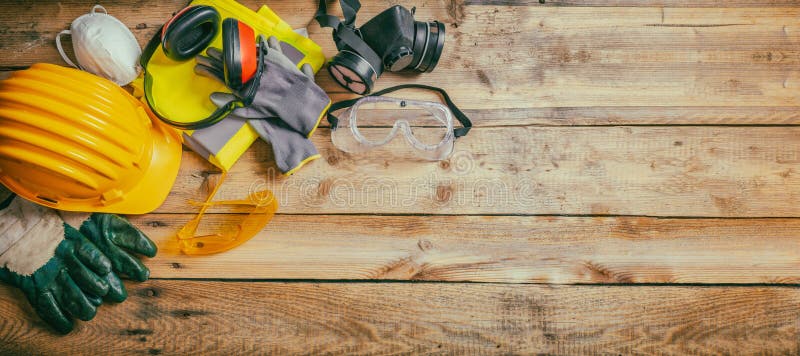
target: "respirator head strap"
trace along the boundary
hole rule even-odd
[[[340,22],[342,22],[338,17],[327,14],[327,7],[326,0],[319,0],[318,10],[315,15],[315,19],[317,20],[321,27],[328,27],[337,28]],[[340,4],[343,11],[344,19],[343,23],[348,26],[353,27],[356,19],[356,15],[360,8],[360,2],[357,0],[340,0]]]
[[[383,67],[381,57],[358,36],[354,30],[341,23],[335,31],[334,35],[337,40],[337,48],[340,43],[345,45],[361,56],[377,71],[379,76],[381,74],[380,69]]]

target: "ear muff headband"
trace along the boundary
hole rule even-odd
[[[223,119],[235,109],[245,106],[245,103],[240,100],[234,100],[221,107],[217,108],[210,116],[199,120],[186,122],[182,121],[170,120],[159,112],[153,98],[152,89],[153,80],[151,74],[145,71],[144,78],[144,88],[145,94],[144,96],[151,111],[154,114],[163,122],[178,129],[187,130],[196,130],[205,128],[214,125]]]
[[[217,10],[212,7],[203,5],[198,5],[185,8],[178,13],[162,27],[161,34],[161,42],[165,55],[170,58],[177,61],[185,61],[197,55],[209,45],[217,35],[220,19],[220,15]]]

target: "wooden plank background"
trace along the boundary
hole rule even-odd
[[[650,287],[579,286],[559,287],[537,285],[410,283],[302,283],[169,281],[157,280],[132,286],[130,299],[120,305],[102,306],[95,321],[79,324],[76,332],[65,337],[50,335],[28,306],[17,303],[22,293],[5,288],[0,289],[0,315],[3,321],[0,331],[7,350],[14,353],[74,354],[94,350],[100,353],[161,354],[284,354],[293,353],[314,354],[337,353],[360,354],[643,354],[798,354],[797,337],[800,297],[798,289],[769,287]]]
[[[146,283],[128,283],[132,297],[122,304],[103,306],[96,317],[65,338],[50,334],[16,290],[0,286],[0,349],[6,353],[102,353],[175,354],[191,353],[686,354],[800,354],[800,206],[800,128],[800,4],[795,0],[585,1],[518,0],[387,1],[364,1],[359,17],[363,22],[394,3],[417,7],[417,18],[442,20],[448,26],[444,55],[435,72],[422,75],[384,74],[377,88],[408,82],[444,86],[477,126],[457,143],[455,155],[444,162],[427,162],[347,155],[333,148],[326,126],[312,139],[324,156],[287,179],[276,174],[269,145],[257,142],[234,167],[218,197],[235,200],[256,189],[272,188],[281,203],[279,213],[263,232],[236,250],[206,258],[178,254],[172,235],[198,209],[187,202],[204,198],[221,172],[187,150],[177,182],[166,203],[154,213],[131,219],[159,244],[160,254],[147,262],[154,278]],[[0,78],[37,62],[62,63],[53,44],[54,35],[95,4],[86,0],[0,2]],[[140,0],[103,3],[144,43],[185,1]],[[315,0],[266,2],[294,27],[306,27],[328,56],[336,54],[329,32],[312,22]],[[335,101],[352,97],[322,71],[316,79]],[[216,209],[207,221],[212,227],[240,214],[241,210]],[[430,99],[428,94],[409,92],[410,97]],[[254,10],[261,2],[248,0],[243,3]]]

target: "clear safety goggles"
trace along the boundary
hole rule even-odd
[[[403,156],[411,155],[428,160],[444,160],[453,152],[455,139],[466,134],[471,127],[471,122],[452,102],[443,89],[421,85],[402,85],[383,90],[372,95],[333,104],[327,116],[333,130],[331,136],[333,144],[340,150],[351,153],[367,152],[377,148],[385,148]],[[444,99],[447,105],[435,102],[383,97],[383,94],[405,88],[419,88],[438,92]],[[463,127],[456,129],[454,119],[459,121]],[[333,112],[343,109],[337,117]]]

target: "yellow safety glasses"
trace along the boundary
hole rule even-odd
[[[264,228],[272,219],[278,208],[277,201],[271,191],[265,190],[250,193],[247,199],[212,201],[222,183],[225,179],[227,173],[222,173],[221,179],[216,185],[205,202],[198,202],[194,201],[189,203],[202,207],[197,216],[181,228],[177,234],[180,251],[188,255],[208,255],[226,251],[236,247],[248,241]],[[252,210],[242,219],[230,219],[231,216],[238,216],[243,214],[225,214],[226,220],[221,222],[216,220],[201,227],[201,221],[207,209],[214,206],[237,206],[235,205],[251,206]],[[196,234],[199,229],[204,232],[201,236]]]

